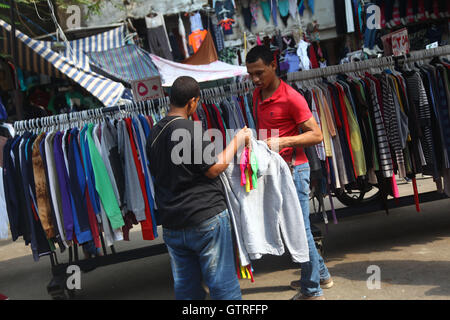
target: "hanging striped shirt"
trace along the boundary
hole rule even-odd
[[[418,111],[418,119],[419,119],[423,135],[421,139],[421,143],[426,163],[430,165],[434,163],[433,158],[434,149],[433,145],[433,141],[431,123],[431,114],[430,107],[425,89],[421,78],[419,73],[416,72],[410,76],[406,77],[408,92],[412,99],[411,101],[415,104],[416,108]]]
[[[381,81],[382,85],[384,113],[384,118],[385,126],[387,133],[388,139],[396,158],[397,164],[399,171],[399,177],[406,177],[405,163],[398,125],[397,117],[395,108],[393,88],[391,86],[389,76],[390,75],[384,74]]]
[[[372,102],[373,108],[375,126],[375,130],[379,151],[380,168],[384,177],[388,178],[392,177],[393,173],[393,164],[391,156],[391,152],[386,131],[381,112],[375,83],[369,79],[369,80],[373,85],[370,86],[370,94]]]

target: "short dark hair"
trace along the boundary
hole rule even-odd
[[[249,63],[253,63],[260,59],[267,65],[270,65],[274,60],[274,56],[270,49],[263,45],[259,45],[252,48],[248,53],[246,57],[246,62]]]
[[[200,97],[200,88],[198,82],[194,78],[187,76],[181,76],[176,79],[173,83],[170,92],[170,101],[173,106],[182,108],[187,104],[190,99]]]

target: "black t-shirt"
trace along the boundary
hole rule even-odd
[[[212,217],[226,209],[223,187],[219,178],[211,179],[205,176],[205,172],[215,163],[214,145],[204,134],[201,124],[175,116],[167,116],[156,124],[152,129],[146,147],[151,175],[154,177],[155,199],[162,226],[171,229],[179,229],[194,226]]]

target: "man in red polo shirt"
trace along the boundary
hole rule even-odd
[[[263,129],[267,130],[267,139],[259,134],[259,138],[265,139],[270,149],[278,152],[293,169],[293,178],[302,209],[309,250],[310,261],[305,263],[301,264],[301,276],[300,281],[293,281],[290,286],[300,291],[292,299],[324,299],[322,289],[331,287],[333,282],[321,256],[318,252],[311,232],[309,216],[310,170],[308,160],[302,148],[319,144],[323,139],[321,130],[313,116],[304,97],[294,89],[276,76],[276,62],[270,49],[264,46],[258,46],[251,49],[247,55],[246,60],[247,71],[256,87],[253,96],[253,112],[257,129],[260,134]],[[278,137],[270,135],[278,129]]]

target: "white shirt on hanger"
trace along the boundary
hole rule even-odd
[[[183,45],[184,54],[185,58],[189,58],[189,52],[187,46],[186,34],[184,25],[180,14],[178,23],[179,29],[179,35],[180,35],[182,39]]]
[[[351,33],[355,31],[354,24],[351,0],[345,0],[346,22],[347,20],[347,33]]]
[[[56,132],[52,132],[47,134],[45,138],[45,151],[47,167],[49,188],[50,192],[50,199],[53,205],[56,220],[59,233],[62,241],[65,247],[68,248],[69,246],[65,235],[65,231],[63,227],[62,205],[61,201],[60,190],[56,169],[55,161],[53,155],[53,140]]]
[[[296,21],[298,20],[296,20],[298,13],[297,0],[289,0],[289,12],[292,18]]]
[[[304,70],[308,70],[311,68],[311,64],[310,60],[308,56],[307,50],[310,43],[307,42],[303,40],[299,40],[301,41],[298,44],[297,55],[299,56],[300,60],[300,65],[303,71]]]

